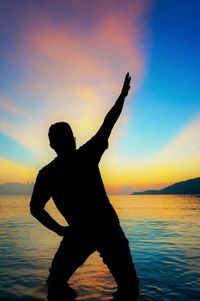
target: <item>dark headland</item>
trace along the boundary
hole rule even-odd
[[[175,183],[160,190],[148,190],[141,192],[134,192],[130,194],[135,195],[159,195],[178,194],[200,194],[200,177],[192,179]]]
[[[31,194],[33,189],[34,183],[27,184],[17,183],[6,183],[4,184],[0,184],[0,196],[1,194],[10,195],[29,195]]]

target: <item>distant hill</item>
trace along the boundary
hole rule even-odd
[[[6,183],[4,184],[0,184],[0,194],[13,195],[26,195],[31,194],[33,189],[34,183],[29,184],[13,183]]]
[[[135,192],[131,194],[134,195],[154,195],[181,194],[200,194],[200,177],[192,179],[175,183],[160,190],[148,190],[141,192]]]

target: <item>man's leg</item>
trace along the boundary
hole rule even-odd
[[[49,300],[60,297],[64,294],[66,294],[70,297],[74,297],[76,296],[72,289],[68,285],[68,281],[73,273],[75,272],[77,268],[83,264],[90,254],[92,254],[95,250],[91,242],[86,239],[78,237],[75,233],[68,233],[63,239],[53,259],[51,267],[49,270],[50,272],[49,276],[47,280],[47,283],[49,287],[49,295],[48,293]]]
[[[100,256],[103,258],[103,262],[107,265],[115,280],[118,286],[118,290],[115,295],[117,300],[132,300],[136,299],[139,294],[139,282],[134,265],[131,254],[128,241],[123,232],[120,225],[112,230],[108,231],[105,236],[102,240],[99,245],[98,250],[100,252]]]

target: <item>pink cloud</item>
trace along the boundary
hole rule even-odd
[[[25,117],[25,113],[23,109],[12,100],[7,97],[3,95],[0,95],[0,108],[2,113],[8,113],[12,116],[22,118],[20,117]]]
[[[115,0],[107,1],[64,1],[57,1],[53,12],[52,1],[44,1],[46,10],[41,11],[42,4],[34,4],[34,10],[28,4],[23,7],[21,12],[12,16],[17,18],[23,29],[22,39],[18,39],[20,46],[12,59],[17,61],[20,66],[20,75],[12,92],[20,102],[27,117],[22,120],[20,124],[6,123],[4,129],[17,140],[28,147],[38,150],[42,148],[42,141],[44,141],[44,129],[48,129],[50,123],[59,120],[69,120],[78,132],[82,142],[97,129],[103,119],[105,114],[119,94],[125,73],[130,70],[134,78],[133,88],[137,89],[144,74],[146,55],[144,48],[144,38],[148,34],[145,19],[149,10],[148,1],[141,0],[137,1],[126,0],[122,1]],[[120,120],[126,119],[124,114]]]
[[[142,43],[145,35],[145,29],[141,20],[144,16],[146,12],[145,1],[136,1],[134,4],[129,1],[124,1],[124,7],[116,6],[112,1],[107,5],[106,13],[100,6],[100,10],[93,5],[90,8],[91,2],[87,1],[88,5],[84,1],[84,8],[79,2],[75,1],[75,5],[76,15],[82,13],[84,16],[91,8],[92,18],[92,27],[86,29],[84,24],[82,28],[76,24],[70,19],[65,22],[60,24],[48,23],[44,25],[44,22],[31,30],[28,35],[28,39],[33,53],[36,54],[34,62],[36,72],[40,72],[49,80],[65,80],[69,83],[79,84],[79,81],[86,83],[91,81],[98,83],[108,83],[108,87],[115,87],[119,82],[119,78],[127,71],[134,73],[135,83],[139,81],[143,73],[145,61],[145,55]]]

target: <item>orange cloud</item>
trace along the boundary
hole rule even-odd
[[[37,172],[35,169],[25,165],[17,163],[13,161],[4,159],[0,159],[1,170],[1,174],[0,183],[13,182],[23,183],[29,181],[34,181],[35,178],[37,174]]]

